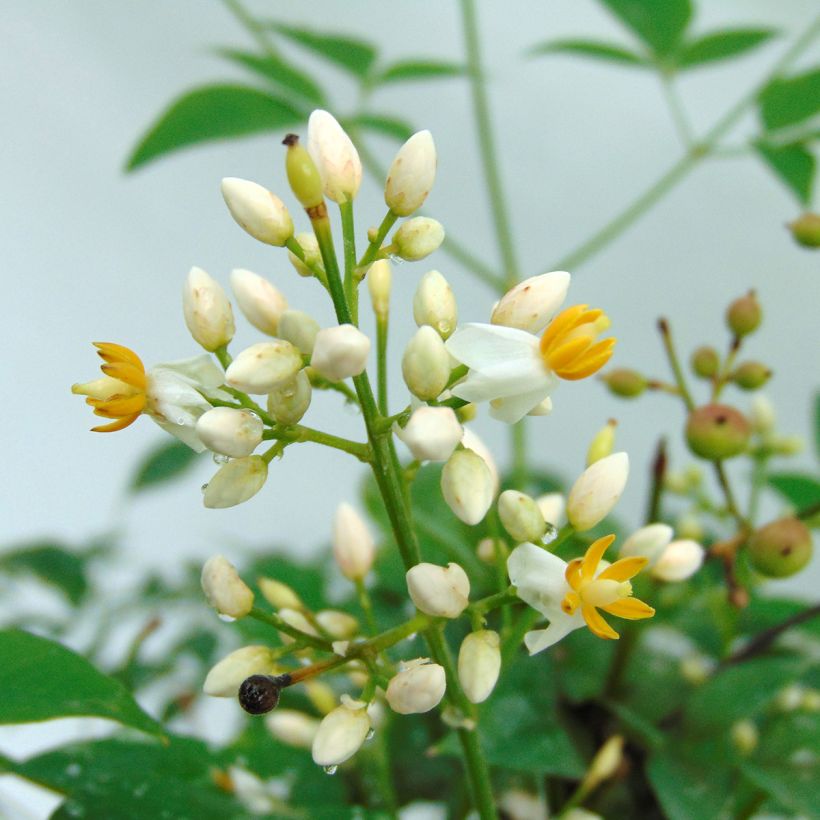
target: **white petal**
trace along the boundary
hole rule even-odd
[[[164,430],[177,438],[196,452],[199,453],[205,451],[206,447],[199,438],[196,433],[195,426],[191,425],[173,423],[161,420],[159,418],[152,416],[153,421]]]
[[[571,617],[561,611],[560,616],[551,621],[547,629],[528,631],[524,637],[524,642],[531,656],[553,645],[568,634],[584,625],[583,619],[579,611]]]
[[[169,370],[206,390],[212,390],[224,384],[224,375],[221,369],[216,365],[211,356],[205,354],[173,362],[157,364],[151,371]]]
[[[477,402],[509,397],[542,390],[542,399],[555,383],[555,377],[544,368],[540,358],[531,358],[511,361],[504,365],[498,365],[480,370],[471,370],[466,379],[453,387],[450,391],[463,400]]]
[[[517,359],[530,359],[538,352],[539,339],[531,334],[515,328],[486,324],[468,324],[458,328],[445,344],[452,356],[472,369],[481,369],[500,364],[508,364]]]
[[[567,563],[557,556],[531,543],[524,543],[515,548],[508,558],[507,565],[508,574],[511,582],[516,588],[518,597],[550,619],[554,620],[556,612],[561,614],[560,603],[569,589],[565,576]]]
[[[545,385],[540,385],[537,389],[521,394],[497,399],[490,404],[490,415],[499,420],[511,424],[515,424],[532,410],[540,406],[553,386],[550,382]]]

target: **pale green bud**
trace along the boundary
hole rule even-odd
[[[431,270],[422,277],[416,290],[413,301],[413,314],[416,324],[420,327],[426,325],[432,326],[443,339],[447,339],[455,330],[458,318],[458,313],[456,299],[451,287],[443,275],[438,270]]]
[[[432,187],[435,179],[437,160],[435,145],[430,131],[425,130],[416,133],[410,137],[398,151],[388,172],[385,188],[385,203],[397,216],[407,216],[422,206]]]
[[[311,155],[299,142],[299,137],[294,134],[288,134],[283,141],[287,148],[285,164],[287,176],[293,193],[309,214],[315,209],[324,209],[323,188],[322,178]]]
[[[300,232],[293,237],[301,248],[305,256],[304,262],[291,251],[288,251],[288,256],[291,263],[299,275],[305,277],[309,277],[313,276],[313,272],[308,265],[314,265],[322,266],[322,259],[317,238],[313,232]]]
[[[609,455],[613,452],[615,441],[615,429],[617,425],[617,421],[611,418],[604,427],[599,430],[593,438],[587,452],[586,459],[587,467]]]
[[[358,192],[362,178],[362,165],[357,151],[350,138],[338,122],[329,112],[319,109],[311,113],[308,123],[307,149],[315,163],[321,177],[325,195],[330,199],[339,204],[353,200]]]
[[[283,246],[293,234],[294,226],[288,210],[280,199],[262,186],[250,181],[237,178],[223,178],[221,185],[222,195],[231,214],[239,226],[254,238],[264,243],[275,246]]]
[[[312,396],[312,388],[307,371],[303,369],[290,379],[277,386],[268,394],[267,407],[269,414],[280,424],[287,426],[297,424],[309,408]]]
[[[321,721],[315,718],[296,710],[286,709],[277,709],[265,716],[264,722],[268,730],[274,737],[287,745],[297,748],[306,749],[311,749]]]
[[[698,541],[702,540],[705,534],[703,523],[700,517],[691,511],[678,516],[675,523],[675,531],[679,538],[688,539]]]
[[[342,695],[342,704],[325,716],[319,726],[312,744],[312,756],[315,763],[326,767],[339,765],[354,755],[364,742],[371,729],[371,721],[367,711],[367,704],[362,701],[356,701],[346,695]]]
[[[296,592],[288,585],[275,579],[264,577],[260,577],[257,582],[263,597],[276,609],[280,609],[287,608],[297,610],[303,609],[304,605]]]
[[[234,651],[217,663],[209,672],[203,684],[203,690],[207,695],[217,697],[236,697],[243,681],[250,676],[257,674],[269,675],[278,672],[271,648],[264,646],[246,646]]]
[[[584,786],[587,791],[591,791],[603,782],[614,776],[620,766],[623,759],[623,752],[624,740],[622,736],[616,735],[609,738],[598,751],[591,762],[583,781]]]
[[[442,339],[432,327],[425,325],[419,328],[406,347],[401,362],[403,377],[408,388],[414,395],[423,400],[431,400],[437,398],[446,387],[450,376],[450,357]]]
[[[730,738],[733,745],[741,755],[746,756],[751,754],[755,749],[759,742],[759,733],[755,723],[748,719],[744,719],[733,724],[730,731]]]
[[[290,342],[280,339],[255,344],[239,353],[226,370],[226,382],[229,386],[250,394],[267,394],[279,385],[289,380],[303,367],[302,356],[299,350]]]
[[[473,703],[480,703],[487,699],[495,686],[500,672],[501,664],[500,641],[498,633],[490,630],[481,630],[467,634],[461,645],[458,657],[458,673],[459,681],[468,699]]]
[[[229,343],[233,337],[235,330],[234,320],[231,306],[227,296],[221,286],[201,268],[191,267],[183,287],[183,310],[186,325],[195,341],[207,350],[212,352]]]
[[[324,715],[329,713],[337,706],[336,695],[332,687],[324,681],[314,678],[304,682],[305,693],[314,707]]]
[[[316,613],[316,620],[320,627],[334,639],[347,639],[356,635],[359,630],[359,624],[357,619],[353,616],[345,612],[337,610],[323,610]]]
[[[218,555],[211,558],[204,564],[201,575],[201,585],[204,593],[210,605],[219,613],[234,618],[241,618],[249,613],[253,605],[254,595],[248,586],[243,582],[235,568],[223,555]]]
[[[350,580],[361,580],[368,574],[375,559],[375,542],[371,533],[364,520],[350,504],[343,502],[337,507],[333,525],[333,551],[334,557],[343,575]]]
[[[441,488],[444,499],[452,511],[460,520],[469,525],[475,525],[483,519],[492,503],[495,492],[495,485],[491,471],[484,459],[473,450],[464,448],[455,451],[445,464],[441,477]]]
[[[629,458],[624,451],[607,456],[588,467],[576,481],[569,494],[567,504],[568,520],[577,531],[582,532],[591,529],[608,515],[617,503],[625,487],[629,471]]]
[[[278,336],[294,345],[303,355],[311,355],[314,348],[316,337],[320,329],[318,322],[305,312],[288,308],[281,315],[279,321]]]
[[[546,523],[537,502],[529,496],[516,490],[507,490],[502,492],[498,500],[498,511],[501,522],[505,529],[516,542],[531,542],[538,543],[546,531]]]
[[[227,508],[243,503],[253,497],[264,485],[267,478],[268,469],[267,464],[261,456],[250,456],[243,458],[233,459],[221,467],[205,487],[203,499],[206,508]]]
[[[410,597],[417,609],[426,614],[436,617],[454,618],[459,616],[469,604],[470,582],[465,572],[458,564],[450,562],[446,568],[430,563],[419,563],[406,572],[406,580]]]
[[[287,301],[278,289],[266,279],[248,270],[242,269],[234,269],[230,276],[231,286],[238,304],[242,312],[251,324],[262,332],[272,336],[277,336],[278,326],[281,315],[287,308]]]
[[[391,267],[388,260],[382,259],[373,263],[368,270],[366,279],[374,313],[379,319],[384,320],[388,317],[392,279]]]
[[[443,698],[446,688],[446,678],[443,666],[431,662],[426,658],[420,658],[413,661],[402,662],[400,666],[401,671],[390,680],[386,693],[386,699],[392,710],[400,714],[412,714],[425,713],[436,707]]]
[[[763,394],[758,394],[752,398],[749,416],[754,431],[763,434],[770,433],[774,430],[776,422],[776,415],[775,410],[769,398]]]
[[[205,446],[213,452],[235,458],[249,456],[262,440],[264,426],[260,418],[248,410],[223,407],[215,407],[201,415],[196,423],[196,433]]]
[[[316,336],[311,359],[311,366],[318,374],[331,381],[340,381],[350,377],[359,375],[364,371],[370,349],[370,339],[352,324],[344,324],[339,326],[321,329]]]
[[[392,237],[392,244],[395,252],[400,258],[410,261],[417,261],[426,257],[435,251],[442,244],[445,234],[443,226],[436,220],[426,217],[415,217],[404,222]]]

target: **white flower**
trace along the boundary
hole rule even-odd
[[[307,149],[316,165],[322,180],[325,196],[339,204],[354,200],[360,186],[362,177],[362,165],[357,151],[350,138],[338,122],[329,112],[319,109],[311,113],[308,123]]]
[[[446,407],[437,407],[421,406],[414,411],[403,430],[395,424],[394,429],[396,435],[408,448],[414,458],[420,461],[447,461],[464,434],[453,409]]]
[[[428,658],[420,658],[413,661],[403,662],[400,666],[401,671],[390,680],[386,692],[386,698],[392,710],[400,714],[416,714],[428,712],[440,703],[446,689],[446,679],[443,667],[434,663],[430,663]]]
[[[522,329],[532,333],[537,333],[545,327],[565,301],[571,278],[569,273],[562,271],[555,271],[526,279],[516,285],[503,296],[493,309],[491,319],[492,324]]]
[[[364,742],[371,728],[371,722],[365,702],[353,700],[347,695],[342,695],[342,704],[325,716],[319,726],[312,744],[312,754],[315,764],[328,767],[339,765],[354,755]]]

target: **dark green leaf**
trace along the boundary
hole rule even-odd
[[[820,503],[820,481],[813,475],[797,473],[776,473],[768,475],[768,484],[798,510]]]
[[[225,49],[218,51],[222,56],[231,61],[280,86],[280,90],[290,91],[310,104],[321,106],[325,104],[325,95],[321,88],[309,75],[278,57],[271,55],[263,55],[232,49]]]
[[[159,445],[147,455],[137,469],[131,483],[131,489],[136,492],[176,478],[184,473],[188,468],[192,466],[198,455],[195,451],[180,441],[172,440]]]
[[[780,146],[773,145],[760,141],[755,144],[757,151],[768,165],[793,193],[801,204],[806,205],[810,202],[816,163],[813,154],[802,144],[796,143]]]
[[[267,131],[273,131],[284,128],[302,120],[303,113],[287,101],[251,87],[237,85],[222,84],[202,87],[186,93],[171,104],[143,137],[128,160],[126,169],[130,171],[171,152],[204,142],[234,138]]]
[[[389,116],[377,114],[362,114],[356,117],[346,120],[344,124],[349,124],[356,128],[360,128],[382,134],[402,142],[406,140],[414,133],[414,129],[410,124],[403,120]]]
[[[20,573],[33,574],[43,581],[60,589],[73,604],[79,604],[87,590],[86,565],[87,557],[77,553],[65,545],[51,542],[36,542],[24,545],[0,555],[0,570],[9,574]]]
[[[162,734],[163,728],[141,709],[127,690],[117,681],[104,675],[83,658],[60,644],[19,630],[5,630],[0,633],[0,690],[4,693],[0,701],[0,724],[36,722],[64,716],[94,716],[108,718],[151,734]]]
[[[322,33],[312,29],[295,27],[274,23],[270,26],[280,34],[359,77],[363,78],[367,76],[376,57],[376,49],[368,42],[355,38]]]
[[[689,0],[629,0],[600,0],[604,5],[627,27],[645,43],[657,56],[663,57],[675,50],[682,38],[691,17],[692,9]]]
[[[820,112],[820,68],[815,68],[802,74],[785,79],[775,80],[764,89],[759,98],[760,112],[765,127],[769,132],[804,121]]]
[[[395,82],[412,81],[463,76],[466,72],[466,67],[461,64],[452,62],[425,60],[406,60],[394,63],[381,71],[374,80],[374,84],[385,84]]]
[[[643,57],[623,47],[602,42],[580,39],[564,39],[537,44],[528,50],[528,54],[535,56],[565,53],[607,61],[635,67],[649,67],[650,63]]]
[[[740,56],[767,42],[778,33],[773,29],[767,28],[740,28],[738,29],[726,29],[701,36],[683,46],[677,58],[677,65],[681,68],[690,68],[713,62],[720,61]]]
[[[749,606],[740,611],[739,631],[741,634],[754,635],[776,626],[806,610],[809,606],[804,602],[783,598],[765,597],[761,595],[753,595]],[[812,618],[792,628],[811,634],[820,639],[820,618]]]

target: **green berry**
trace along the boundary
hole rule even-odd
[[[687,421],[685,433],[689,448],[697,455],[708,460],[718,460],[733,457],[743,452],[747,445],[751,432],[751,425],[740,412],[731,406],[719,404],[708,404],[692,411]]]
[[[786,517],[770,523],[753,533],[748,543],[748,556],[753,567],[762,574],[769,577],[780,578],[790,577],[805,567],[812,555],[812,542],[810,532],[804,523],[794,517]]]
[[[800,245],[807,248],[820,248],[820,214],[807,212],[788,225],[794,239]]]
[[[707,346],[698,347],[693,353],[690,361],[693,372],[699,377],[704,378],[711,378],[717,374],[720,364],[720,358],[718,353],[714,348]]]
[[[737,299],[730,304],[726,313],[726,321],[729,328],[736,337],[742,337],[756,330],[762,320],[762,309],[753,290],[746,295]]]
[[[761,363],[752,361],[741,363],[732,374],[732,381],[740,388],[746,390],[757,390],[766,384],[772,374],[771,370]]]
[[[647,386],[647,379],[635,370],[623,368],[610,371],[601,377],[602,380],[613,394],[626,398],[633,398],[642,394]]]

